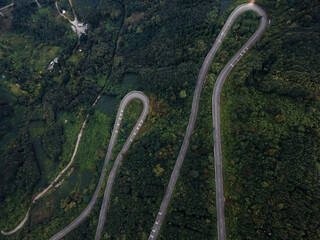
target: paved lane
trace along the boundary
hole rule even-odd
[[[104,179],[106,174],[106,168],[111,157],[112,151],[114,147],[120,126],[123,116],[124,111],[127,105],[134,99],[138,99],[142,101],[143,105],[143,110],[135,126],[120,152],[114,164],[109,176],[105,193],[103,201],[103,206],[101,210],[97,232],[98,237],[102,230],[104,223],[105,219],[107,206],[116,171],[118,167],[122,160],[122,154],[126,152],[129,148],[131,144],[137,133],[141,127],[149,111],[149,100],[147,96],[141,92],[134,91],[127,94],[123,99],[120,104],[117,115],[113,130],[108,149],[104,164],[97,187],[93,196],[90,202],[84,211],[71,223],[66,227],[49,239],[54,240],[60,239],[78,226],[89,214],[94,206],[96,202]]]
[[[214,131],[213,130],[214,144],[215,170],[216,188],[216,194],[218,238],[222,240],[226,239],[224,208],[223,178],[222,165],[221,134],[220,127],[220,99],[222,87],[226,78],[234,66],[249,49],[261,36],[265,30],[268,23],[267,14],[257,5],[251,3],[241,5],[232,12],[216,40],[213,46],[206,57],[199,73],[193,100],[191,112],[184,140],[182,145],[164,197],[148,240],[157,238],[166,213],[169,202],[188,148],[191,135],[193,131],[198,111],[200,96],[203,86],[205,77],[212,60],[234,21],[243,12],[251,10],[257,13],[261,16],[260,25],[256,32],[224,68],[219,75],[214,87],[212,101],[212,112]],[[99,239],[105,222],[106,214],[107,209],[112,187],[116,172],[122,160],[122,154],[127,151],[143,123],[149,111],[149,99],[141,92],[131,92],[125,96],[120,105],[108,149],[101,175],[94,195],[86,209],[70,224],[55,235],[50,239],[60,239],[79,225],[89,214],[95,204],[105,176],[105,171],[115,143],[125,108],[130,101],[134,99],[140,99],[143,103],[144,108],[134,128],[118,156],[110,173],[105,191],[96,234],[96,239]]]
[[[32,202],[29,207],[24,219],[20,222],[18,226],[9,232],[1,231],[1,234],[6,235],[10,235],[15,233],[22,228],[28,219],[31,209],[32,205],[36,203],[36,201],[42,197],[57,183],[62,175],[69,169],[73,162],[77,153],[80,142],[84,128],[85,128],[87,121],[89,117],[89,114],[87,114],[85,119],[83,123],[77,138],[76,144],[71,158],[68,164],[58,175],[49,185],[48,187],[41,192],[35,196]],[[95,106],[100,97],[100,94],[96,99],[92,106],[93,107]]]
[[[224,208],[224,197],[223,184],[222,161],[221,139],[220,126],[220,98],[222,86],[226,78],[231,70],[249,48],[258,40],[265,30],[268,22],[267,15],[264,10],[257,5],[250,3],[248,4],[243,4],[238,7],[232,12],[216,40],[213,46],[206,57],[199,73],[193,100],[191,112],[184,140],[182,145],[164,197],[151,232],[149,236],[149,240],[153,240],[157,238],[167,210],[167,208],[183,162],[189,145],[190,138],[194,128],[196,118],[198,111],[200,96],[203,86],[204,80],[211,62],[228,31],[236,18],[242,13],[250,10],[256,12],[261,16],[260,25],[256,32],[224,68],[216,81],[213,93],[212,105],[212,109],[214,132],[213,131],[214,141],[215,175],[216,183],[216,194],[218,239],[222,240],[226,239]]]
[[[142,93],[137,94],[133,94],[129,97],[124,99],[119,108],[117,119],[114,130],[115,139],[118,132],[123,114],[124,109],[128,102],[136,98],[140,99],[143,103],[144,107],[143,106],[143,111],[126,142],[116,159],[109,176],[105,190],[104,195],[102,206],[100,212],[98,225],[96,233],[95,239],[100,239],[101,234],[106,218],[106,213],[113,183],[115,178],[116,172],[123,158],[123,153],[127,152],[133,140],[137,134],[143,123],[149,111],[149,99]]]

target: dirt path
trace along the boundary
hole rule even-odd
[[[23,227],[29,216],[32,205],[33,204],[50,190],[59,180],[62,175],[69,169],[73,162],[75,157],[78,150],[79,144],[85,127],[89,116],[89,114],[87,114],[83,123],[80,131],[77,138],[76,145],[71,158],[68,164],[58,175],[50,184],[50,185],[37,195],[33,200],[24,218],[19,224],[17,227],[12,230],[8,232],[6,232],[2,230],[1,233],[4,235],[10,235],[16,232]],[[94,103],[93,102],[92,107],[94,107],[101,96],[99,95],[96,99]]]

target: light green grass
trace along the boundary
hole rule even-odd
[[[89,169],[93,169],[95,166],[97,161],[101,155],[105,155],[106,151],[106,142],[108,142],[111,135],[111,130],[109,122],[110,122],[110,118],[104,114],[99,111],[95,111],[94,115],[90,117],[90,118],[85,128],[81,141],[79,145],[78,152],[75,160],[78,165],[79,163],[81,171],[83,168]],[[102,151],[99,153],[98,151]]]
[[[81,58],[82,58],[84,54],[83,52],[75,51],[70,57],[67,61],[67,63],[68,63],[76,67],[79,67],[79,62]]]
[[[0,31],[0,46],[1,44],[0,56],[4,57],[8,59],[12,59],[15,61],[12,61],[13,65],[12,68],[19,69],[23,66],[27,65],[31,69],[32,69],[34,74],[39,74],[40,71],[44,71],[49,63],[56,57],[58,56],[60,51],[60,47],[56,46],[45,46],[42,44],[35,44],[33,39],[27,35],[19,35],[13,32],[5,31]]]
[[[64,112],[60,120],[64,125],[64,135],[66,140],[65,141],[62,146],[62,160],[60,164],[59,163],[59,168],[62,169],[67,165],[71,158],[75,147],[78,135],[85,117],[84,114],[80,115],[79,113],[77,117],[74,117],[75,113]]]

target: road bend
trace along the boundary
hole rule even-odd
[[[17,227],[16,227],[12,230],[7,232],[2,230],[0,234],[7,235],[11,235],[15,233],[22,228],[28,219],[30,215],[31,208],[33,204],[35,204],[37,200],[43,197],[59,180],[62,175],[69,169],[73,162],[77,153],[77,152],[80,142],[86,123],[89,117],[88,113],[83,123],[77,138],[76,144],[71,158],[68,164],[48,186],[43,191],[36,195],[32,201],[26,214],[23,220],[19,223]],[[93,102],[92,107],[94,107],[99,99],[100,99],[100,94],[96,99],[94,103]]]
[[[242,57],[253,45],[261,36],[265,30],[268,24],[268,18],[266,12],[258,5],[251,3],[240,5],[232,12],[208,54],[200,70],[197,81],[192,104],[191,112],[184,140],[182,145],[164,197],[151,232],[149,236],[149,240],[155,240],[158,235],[164,219],[168,206],[171,197],[183,162],[189,145],[190,138],[194,128],[199,105],[200,96],[208,69],[217,51],[234,21],[241,14],[247,11],[253,11],[261,16],[259,27],[253,35],[228,63],[221,72],[218,77],[213,91],[212,104],[213,129],[213,142],[215,165],[216,198],[217,218],[218,240],[226,240],[225,220],[224,207],[224,199],[223,178],[221,140],[220,121],[220,102],[221,90],[226,78],[232,69]]]
[[[220,118],[220,100],[222,87],[229,73],[242,57],[254,44],[261,36],[265,30],[268,24],[268,17],[265,11],[257,5],[252,3],[240,5],[232,12],[208,54],[200,70],[198,77],[194,94],[190,116],[185,136],[164,197],[151,232],[149,236],[149,240],[156,239],[158,235],[167,211],[168,206],[182,165],[188,148],[191,135],[193,131],[198,111],[200,96],[208,69],[217,51],[234,21],[241,14],[247,11],[253,11],[261,16],[259,27],[253,35],[228,63],[221,72],[218,77],[214,87],[212,99],[213,135],[214,144],[213,144],[215,164],[216,198],[217,214],[218,240],[226,240],[224,205],[223,173],[222,158],[221,141]],[[116,172],[123,158],[121,155],[127,151],[142,125],[149,111],[149,99],[141,92],[134,91],[127,94],[121,102],[112,134],[104,164],[96,190],[90,202],[84,211],[70,224],[52,237],[51,240],[60,239],[75,228],[88,216],[97,200],[105,175],[106,167],[111,157],[112,152],[119,130],[125,108],[133,99],[140,99],[143,104],[143,110],[135,126],[125,144],[116,159],[109,176],[104,194],[103,202],[99,217],[99,221],[96,233],[96,239],[100,238],[101,232],[106,219],[106,213],[112,187]],[[25,222],[29,215],[29,209],[25,218],[14,231],[7,233],[2,231],[1,234],[8,235],[17,231]]]
[[[143,104],[143,109],[141,114],[133,129],[125,143],[116,159],[108,178],[107,185],[105,190],[104,197],[99,219],[99,224],[97,230],[96,238],[100,236],[105,220],[107,207],[110,196],[111,190],[117,170],[123,158],[123,154],[127,152],[143,123],[148,114],[149,110],[149,100],[147,96],[141,92],[134,91],[127,94],[123,99],[120,104],[108,148],[103,167],[97,187],[93,196],[90,202],[84,211],[71,223],[66,227],[49,239],[54,240],[60,239],[78,226],[89,214],[94,206],[96,202],[104,179],[106,174],[106,168],[111,157],[112,151],[114,147],[118,134],[120,127],[121,122],[123,117],[125,108],[132,100],[137,99],[141,100]]]

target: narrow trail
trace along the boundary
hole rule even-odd
[[[259,28],[249,40],[224,68],[218,77],[213,91],[212,108],[214,131],[213,135],[214,139],[215,169],[216,187],[217,214],[218,222],[217,226],[218,230],[218,239],[222,240],[226,239],[223,193],[222,155],[221,144],[220,121],[220,98],[222,86],[226,78],[232,69],[250,47],[261,37],[267,26],[267,16],[263,9],[256,5],[250,3],[241,5],[234,10],[231,14],[205,60],[200,71],[194,95],[190,117],[184,140],[164,197],[159,211],[151,232],[149,236],[149,240],[156,239],[160,230],[167,211],[168,206],[186,154],[195,123],[199,106],[200,95],[203,87],[205,77],[212,61],[220,45],[237,17],[244,12],[249,10],[254,11],[262,17]],[[96,191],[91,201],[85,210],[70,224],[51,238],[50,240],[59,240],[75,228],[87,217],[96,201],[102,183],[105,176],[105,168],[109,161],[114,139],[117,135],[122,117],[123,109],[125,104],[121,103],[118,113],[105,162]],[[95,240],[100,240],[102,231],[107,215],[107,211],[113,183],[115,178],[116,172],[122,160],[122,153],[126,152],[135,135],[136,135],[143,122],[139,119],[129,138],[118,156],[109,175],[101,209],[96,233]]]
[[[87,114],[83,123],[80,131],[78,135],[74,151],[73,152],[72,156],[68,164],[49,185],[47,188],[46,188],[35,197],[30,205],[24,218],[17,226],[17,227],[12,230],[7,232],[2,230],[1,233],[4,235],[9,235],[13,234],[22,228],[28,219],[32,205],[35,204],[38,199],[39,199],[49,191],[59,180],[62,175],[69,169],[73,162],[77,152],[84,128],[85,128],[89,115]],[[93,108],[95,106],[100,97],[100,94],[92,105]]]
[[[218,77],[213,91],[212,104],[213,132],[213,140],[215,167],[216,196],[217,216],[218,240],[226,240],[224,205],[223,175],[222,162],[221,137],[220,126],[220,97],[223,84],[231,70],[249,49],[261,36],[265,30],[268,24],[266,12],[260,7],[252,3],[239,5],[230,15],[228,19],[205,59],[199,73],[194,94],[189,122],[187,128],[184,139],[165,194],[154,224],[149,236],[149,240],[153,240],[157,239],[159,233],[165,217],[169,203],[171,198],[189,145],[190,138],[194,129],[199,106],[200,96],[209,67],[217,51],[233,23],[238,17],[241,14],[247,11],[253,11],[262,17],[260,21],[259,27],[253,35],[247,42],[225,67],[221,72]]]
[[[143,104],[143,110],[132,131],[114,162],[113,167],[109,175],[106,187],[102,206],[99,220],[99,224],[97,230],[98,236],[101,232],[105,221],[107,207],[111,191],[117,170],[123,158],[123,154],[127,152],[143,123],[148,114],[149,110],[149,100],[147,96],[141,92],[134,91],[127,94],[123,99],[120,104],[109,144],[108,150],[106,155],[105,160],[100,177],[99,181],[94,194],[90,202],[82,213],[72,222],[66,227],[49,239],[51,240],[55,240],[63,238],[67,234],[74,229],[89,215],[95,204],[98,198],[99,193],[101,189],[104,179],[106,175],[106,168],[112,155],[112,151],[114,147],[117,138],[124,112],[125,108],[131,101],[135,99],[139,99]]]
[[[167,211],[168,206],[184,160],[194,128],[199,106],[200,96],[208,69],[217,51],[234,21],[243,13],[247,11],[253,11],[261,16],[260,24],[257,30],[252,36],[226,65],[219,75],[215,84],[213,92],[212,102],[213,133],[215,168],[216,195],[218,240],[226,240],[224,205],[223,173],[222,164],[221,134],[220,125],[220,100],[222,87],[228,75],[243,56],[263,34],[268,24],[268,17],[265,11],[257,5],[252,2],[247,4],[243,4],[239,6],[232,12],[204,61],[199,73],[193,99],[190,117],[185,136],[164,197],[151,232],[149,236],[149,240],[155,240],[159,233]],[[88,216],[97,200],[106,172],[106,168],[111,156],[119,130],[125,108],[134,99],[142,100],[144,108],[135,126],[125,144],[116,159],[107,181],[95,239],[100,239],[102,230],[106,219],[106,213],[113,183],[118,168],[122,160],[122,154],[127,151],[142,125],[149,111],[149,99],[141,92],[134,91],[127,94],[121,102],[112,134],[104,164],[95,193],[89,204],[83,212],[70,224],[52,237],[51,240],[61,239],[63,237],[75,228]],[[89,115],[87,115],[83,123],[79,134],[74,152],[69,163],[59,174],[54,181],[33,200],[32,204],[41,197],[58,181],[61,176],[71,165],[76,154],[81,137]],[[15,229],[9,232],[0,231],[3,235],[9,235],[19,230],[28,219],[31,206],[30,206],[24,219]],[[95,105],[100,97],[99,95],[92,106]],[[69,0],[71,7],[73,3]],[[59,12],[59,10],[56,2],[56,6]]]
[[[69,21],[73,30],[74,31],[76,32],[79,38],[80,38],[82,34],[86,34],[86,31],[87,27],[82,25],[84,24],[83,23],[79,24],[81,23],[79,22],[76,14],[73,7],[72,2],[73,1],[69,0],[69,4],[70,4],[72,10],[73,16],[74,19],[72,20],[66,16],[64,15],[66,14],[61,13],[58,4],[56,0],[55,4],[56,8],[60,16],[61,16]]]
[[[85,128],[89,115],[87,114],[83,123],[80,131],[78,135],[75,148],[72,156],[71,159],[68,164],[48,186],[34,198],[24,218],[13,230],[9,231],[5,231],[1,230],[1,234],[6,235],[10,235],[15,233],[22,228],[29,217],[32,205],[39,199],[44,195],[58,182],[60,178],[69,168],[72,164],[76,155],[80,141],[82,136],[83,130]],[[68,20],[72,25],[76,24],[77,26],[78,22],[78,19],[75,13],[71,0],[69,0],[69,3],[72,9],[73,14],[74,16],[74,20],[71,20],[61,13],[59,8],[57,2],[55,2],[55,5],[58,12],[60,16],[61,16]],[[118,46],[117,42],[124,25],[124,21],[126,16],[126,10],[124,6],[124,14],[120,30],[119,31],[116,38],[116,46],[114,51],[113,52],[113,59],[115,55],[118,47]],[[101,96],[102,95],[98,95],[98,96],[92,105],[93,108],[97,103]],[[5,7],[0,9],[0,11],[4,10],[14,5],[14,3],[12,3]],[[108,78],[111,74],[112,70],[108,73]],[[40,8],[41,6],[39,3],[38,7]],[[35,1],[38,3],[38,0]],[[112,68],[113,70],[113,65]]]
[[[0,12],[5,10],[14,6],[14,3],[12,3],[8,5],[1,8],[0,7]]]

